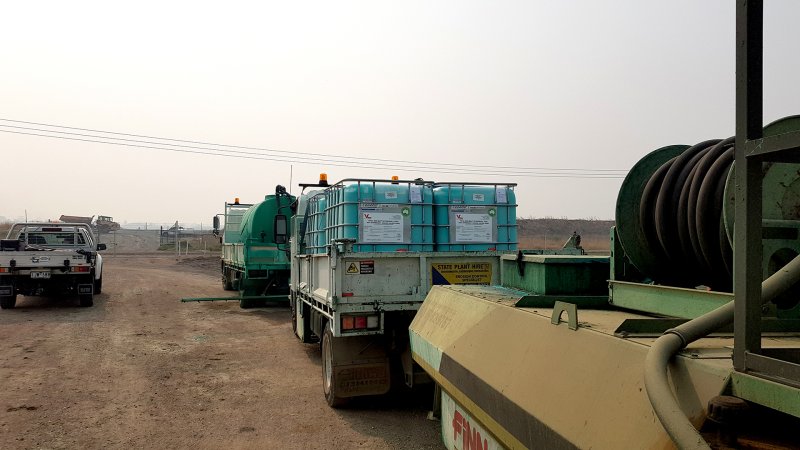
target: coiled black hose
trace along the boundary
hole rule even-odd
[[[722,140],[709,140],[694,145],[668,161],[655,171],[646,184],[640,202],[640,221],[648,249],[664,264],[659,264],[658,273],[647,274],[658,281],[675,285],[693,286],[703,284],[718,290],[729,290],[732,283],[732,250],[728,241],[723,219],[724,191],[728,174],[733,162],[733,137]]]

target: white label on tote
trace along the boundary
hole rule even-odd
[[[498,186],[497,188],[496,186],[496,202],[499,203],[506,203],[508,202],[506,189],[507,188]]]
[[[454,213],[455,223],[455,241],[458,243],[489,243],[493,241],[493,218],[488,214],[480,214]]]
[[[410,191],[410,203],[422,203],[422,187],[417,185],[412,185]]]
[[[472,195],[473,201],[482,202],[484,201],[484,194],[482,194],[476,193]]]
[[[396,191],[388,191],[386,192],[385,193],[385,198],[388,199],[397,199],[398,195]]]
[[[367,211],[361,211],[362,243],[404,243],[404,221],[402,213],[387,213]]]

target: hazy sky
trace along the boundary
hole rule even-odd
[[[293,184],[316,181],[319,172],[327,172],[331,181],[344,178],[423,178],[438,181],[517,182],[518,216],[612,219],[620,178],[516,176],[535,168],[626,170],[653,148],[730,136],[734,130],[734,62],[735,2],[727,0],[640,1],[526,1],[200,2],[4,2],[0,19],[0,118],[165,138],[288,151],[282,154],[227,148],[284,160],[243,159],[0,133],[0,216],[48,219],[64,214],[82,215],[105,214],[127,222],[209,222],[226,200],[259,201],[278,184],[289,185],[292,164]],[[769,0],[765,10],[765,120],[800,113],[800,75],[796,58],[800,41],[800,2]],[[0,130],[54,135],[12,127],[45,128],[0,120]],[[333,166],[334,155],[353,157],[348,164],[373,168]],[[399,170],[423,162],[434,171]],[[50,129],[90,135],[82,130]],[[356,158],[392,159],[393,163]],[[507,174],[480,175],[480,170]]]

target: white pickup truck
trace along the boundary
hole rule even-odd
[[[102,257],[97,252],[105,249],[106,245],[97,242],[88,224],[70,223],[21,223],[13,225],[5,239],[0,240],[0,308],[7,309],[14,308],[18,294],[26,296],[44,295],[48,296],[65,295],[77,295],[81,306],[88,307],[93,305],[93,295],[102,292]]]

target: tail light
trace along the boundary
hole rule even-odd
[[[341,320],[342,330],[346,331],[361,330],[378,329],[380,325],[380,315],[342,315]]]
[[[90,272],[90,267],[88,266],[72,266],[71,268],[70,266],[70,271],[74,273],[86,273]]]

